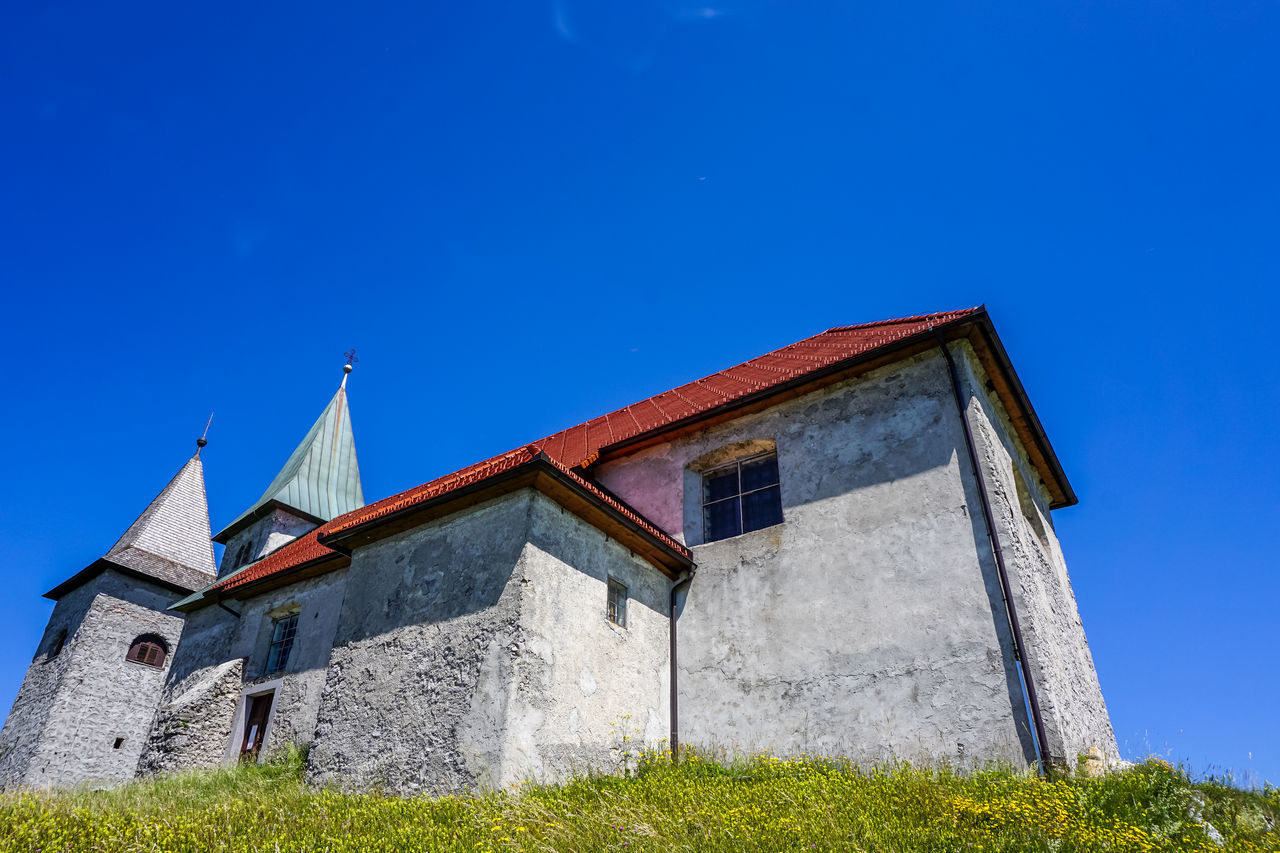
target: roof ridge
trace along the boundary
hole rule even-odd
[[[859,324],[833,327],[813,337],[818,337],[822,334],[828,333],[902,324],[907,323],[916,323],[945,317],[949,319],[956,317],[973,313],[983,309],[984,304],[972,307],[942,312],[937,312],[906,317],[887,319]]]
[[[835,327],[721,370],[649,396],[361,507],[347,511],[253,564],[254,571],[239,577],[239,583],[228,583],[231,575],[214,585],[229,588],[336,554],[317,541],[323,535],[345,531],[502,473],[541,456],[565,474],[591,488],[592,484],[577,472],[607,449],[659,432],[675,424],[702,417],[739,402],[839,368],[843,364],[913,336],[926,333],[937,324],[948,323],[983,312],[985,306],[912,316],[850,326]],[[677,540],[617,498],[610,496],[615,509],[645,524],[673,543]],[[744,368],[774,375],[774,380],[734,375]],[[886,330],[878,334],[847,334],[877,329]],[[649,403],[653,414],[640,408]],[[604,429],[589,427],[603,421]]]

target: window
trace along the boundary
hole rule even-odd
[[[68,634],[66,628],[59,631],[50,647],[47,657],[50,659],[56,657],[60,654],[64,647]]]
[[[293,614],[274,621],[272,637],[267,661],[266,670],[268,674],[277,672],[285,668],[293,645],[297,627],[298,614]]]
[[[607,617],[609,621],[621,627],[626,627],[627,594],[627,587],[613,578],[609,578],[607,586]]]
[[[230,568],[234,569],[244,565],[249,562],[252,555],[252,541],[247,541],[238,548],[231,563]]]
[[[783,519],[781,506],[778,463],[776,452],[747,458],[706,472],[702,478],[704,541],[709,542],[727,538],[780,523]]]
[[[158,636],[151,634],[146,634],[134,639],[125,660],[157,668],[163,667],[167,654],[167,644]]]

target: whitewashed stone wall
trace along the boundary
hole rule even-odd
[[[350,571],[361,582],[348,588],[309,765],[315,782],[413,793],[502,788],[533,778],[557,780],[576,770],[616,767],[623,726],[635,725],[654,743],[666,727],[666,578],[595,529],[536,492],[526,489],[356,550]],[[605,621],[605,579],[612,574],[632,589],[632,621],[624,632]]]
[[[603,483],[665,529],[692,544],[699,570],[678,613],[680,724],[683,742],[750,752],[841,754],[858,760],[917,759],[1033,761],[1036,757],[1003,602],[945,360],[934,350],[773,407],[601,465],[594,472]],[[698,461],[775,445],[780,468],[784,522],[777,526],[702,545]],[[1056,636],[1037,636],[1041,655],[1067,655]]]
[[[998,397],[985,391],[988,378],[967,342],[952,345],[970,401],[969,416],[988,488],[1041,706],[1051,761],[1075,768],[1077,757],[1095,746],[1109,759],[1119,758],[1116,741],[1063,556],[1051,519],[1047,489],[1031,464]]]
[[[267,756],[291,743],[303,746],[313,740],[325,674],[346,584],[345,568],[259,595],[226,603],[239,617],[218,606],[206,606],[189,614],[181,645],[139,769],[145,772],[208,766],[237,759],[241,733],[235,726],[243,714],[246,695],[268,687],[276,691],[262,754]],[[274,617],[295,611],[299,616],[297,633],[286,667],[278,673],[265,673]]]
[[[1,739],[11,751],[3,766],[5,787],[67,786],[85,782],[120,782],[133,778],[180,635],[183,617],[165,611],[174,593],[154,584],[108,570],[65,596],[59,603],[11,715],[12,735],[8,723]],[[124,660],[134,640],[145,633],[160,635],[170,647],[163,669]],[[48,660],[48,642],[64,627],[71,629],[62,654]]]

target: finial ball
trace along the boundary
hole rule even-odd
[[[202,437],[197,439],[197,445],[200,449],[207,445],[207,440]]]
[[[344,373],[348,374],[352,372],[353,368],[352,364],[345,364],[343,368]]]

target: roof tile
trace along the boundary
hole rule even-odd
[[[226,591],[335,553],[317,541],[326,534],[350,529],[534,461],[540,452],[557,468],[672,549],[687,555],[689,550],[631,508],[574,471],[594,460],[602,450],[631,438],[658,431],[681,419],[711,412],[720,407],[902,339],[927,331],[933,326],[954,321],[981,310],[971,309],[833,328],[812,337],[559,432],[340,516],[213,586]]]

